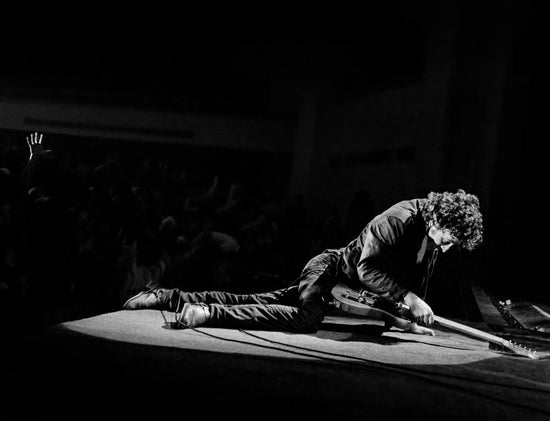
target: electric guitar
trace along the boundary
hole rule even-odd
[[[412,316],[409,307],[403,303],[391,303],[376,294],[363,289],[357,290],[349,287],[341,283],[337,283],[333,288],[331,292],[333,299],[331,303],[334,307],[344,312],[373,319],[384,321],[387,328],[393,326],[406,331],[410,330]],[[444,327],[487,341],[505,348],[516,354],[522,355],[532,359],[538,359],[539,357],[535,351],[519,344],[471,327],[452,321],[436,315],[434,318],[435,322]]]

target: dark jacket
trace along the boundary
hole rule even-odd
[[[391,301],[401,301],[406,293],[410,290],[415,291],[419,289],[426,271],[426,250],[430,245],[430,241],[427,235],[428,228],[421,214],[420,206],[427,199],[414,199],[399,202],[371,220],[356,239],[352,241],[343,250],[340,262],[340,271],[344,278],[343,280],[352,287],[362,287],[374,292]]]

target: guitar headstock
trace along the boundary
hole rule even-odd
[[[537,355],[536,351],[526,346],[516,342],[512,340],[506,340],[502,339],[502,346],[516,354],[525,356],[531,359],[535,360],[539,359],[539,355]]]

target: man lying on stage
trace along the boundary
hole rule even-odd
[[[389,302],[400,302],[409,306],[413,319],[409,332],[420,334],[435,334],[429,327],[434,321],[434,312],[424,300],[427,286],[439,251],[445,252],[454,246],[470,251],[474,249],[482,242],[483,228],[479,201],[476,196],[460,189],[455,193],[447,192],[441,193],[431,192],[427,197],[398,202],[371,220],[357,237],[346,246],[338,249],[327,249],[309,261],[298,278],[287,288],[267,292],[250,294],[236,294],[220,291],[187,292],[177,289],[158,288],[141,292],[127,300],[123,306],[126,310],[149,309],[167,310],[176,313],[176,327],[189,328],[198,326],[303,332],[315,332],[319,329],[324,317],[332,308],[329,304],[332,289],[339,281],[352,287],[357,286],[373,292]]]

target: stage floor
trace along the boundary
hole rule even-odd
[[[358,416],[370,419],[388,419],[399,416],[439,419],[453,419],[550,420],[550,348],[544,340],[532,342],[541,358],[536,360],[491,349],[487,342],[436,326],[436,337],[420,336],[402,332],[396,329],[384,330],[381,322],[335,313],[326,318],[320,331],[314,334],[293,334],[278,332],[206,328],[175,330],[166,328],[166,321],[171,321],[174,314],[152,310],[114,312],[54,325],[12,340],[4,349],[8,351],[4,360],[7,374],[2,381],[6,385],[2,407],[3,413],[63,417],[124,415],[193,416],[280,416],[292,419],[304,416]]]

